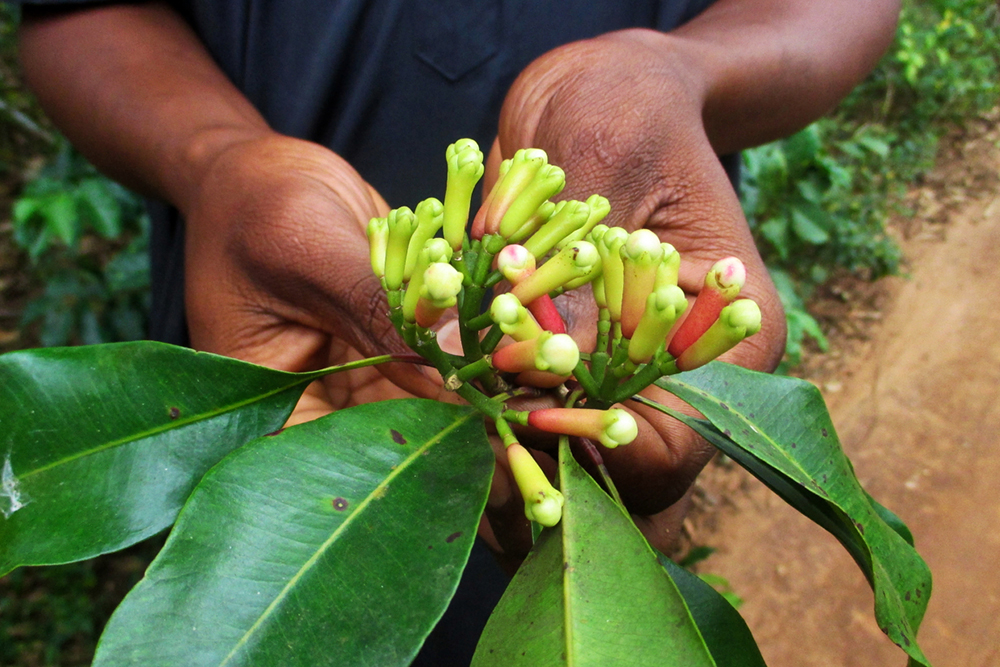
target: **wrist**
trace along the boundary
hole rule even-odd
[[[183,141],[177,142],[173,148],[162,153],[168,157],[163,161],[160,180],[165,197],[188,219],[198,204],[205,186],[214,181],[210,176],[223,159],[234,155],[251,144],[281,138],[263,123],[250,123],[244,125],[212,126],[196,130]],[[226,169],[233,169],[233,165],[227,165]]]

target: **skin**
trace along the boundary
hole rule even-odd
[[[405,348],[385,318],[381,293],[369,267],[365,225],[371,216],[386,214],[386,202],[342,159],[322,146],[277,134],[219,70],[190,28],[164,5],[147,4],[50,11],[24,9],[20,52],[26,78],[52,119],[93,163],[129,187],[173,203],[187,222],[186,309],[194,347],[286,370],[307,370]],[[772,370],[780,359],[785,339],[784,316],[732,189],[716,157],[793,133],[825,113],[872,68],[891,40],[898,12],[897,0],[721,0],[690,23],[667,35],[637,28],[570,44],[541,56],[520,75],[505,99],[497,138],[487,164],[487,187],[501,159],[526,146],[542,147],[569,176],[562,198],[584,199],[596,191],[611,200],[610,224],[649,228],[682,252],[681,286],[693,295],[713,261],[733,254],[746,262],[749,278],[744,293],[761,304],[763,330],[726,357],[749,368]],[[677,537],[686,491],[711,454],[707,446],[670,420],[636,407],[641,435],[634,444],[603,453],[608,467],[642,528],[657,546],[668,549]],[[453,400],[431,376],[412,366],[396,364],[334,376],[309,387],[292,419],[300,422],[349,405],[412,394]],[[482,534],[514,563],[528,548],[523,509],[501,454]],[[595,318],[586,298],[562,298],[569,329],[584,349],[593,345]]]

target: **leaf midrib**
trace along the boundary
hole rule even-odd
[[[201,412],[194,416],[187,418],[180,418],[150,429],[129,435],[59,459],[19,475],[18,479],[23,480],[76,460],[100,453],[117,447],[140,441],[164,432],[214,418],[228,412],[236,411],[245,406],[262,401],[288,390],[300,384],[311,382],[316,374],[312,373],[304,377],[296,377],[294,381],[262,394],[258,394],[245,400],[229,404],[220,408]]]
[[[418,448],[393,469],[385,479],[381,482],[356,506],[354,511],[345,519],[302,565],[236,643],[228,654],[219,662],[219,667],[226,665],[249,640],[254,633],[267,619],[285,598],[294,586],[305,574],[326,552],[372,501],[382,497],[389,484],[401,474],[430,447],[440,442],[444,437],[475,416],[474,411],[456,420]]]

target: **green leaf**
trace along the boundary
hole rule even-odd
[[[814,123],[781,142],[789,164],[793,169],[800,171],[816,160],[819,153],[822,148],[822,142],[818,125]]]
[[[36,349],[0,355],[0,451],[4,478],[0,491],[0,575],[20,565],[56,564],[79,560],[126,547],[169,526],[199,478],[228,453],[254,437],[281,428],[305,385],[315,374],[294,374],[271,370],[227,358],[158,343],[142,342],[73,348]]]
[[[68,192],[62,191],[53,194],[42,200],[38,213],[43,217],[47,229],[64,243],[67,247],[74,248],[80,235],[81,229],[75,198]]]
[[[90,178],[82,181],[77,187],[77,195],[81,210],[87,217],[91,225],[101,237],[108,239],[118,238],[122,231],[122,210],[121,205],[109,187],[109,181],[103,178]]]
[[[389,667],[408,665],[448,604],[467,560],[489,489],[494,461],[481,416],[467,408],[419,399],[412,399],[357,406],[249,443],[207,473],[182,511],[164,549],[110,620],[98,649],[95,666],[155,665],[353,666]]]
[[[916,643],[916,635],[931,593],[931,579],[928,567],[904,537],[903,530],[885,523],[884,512],[873,506],[841,448],[821,395],[814,385],[799,379],[758,373],[716,361],[696,371],[658,381],[658,385],[689,403],[706,417],[709,423],[660,408],[685,422],[751,472],[800,511],[832,533],[856,560],[875,592],[875,619],[888,637],[921,664],[929,664]]]
[[[791,227],[797,236],[804,241],[816,245],[827,243],[830,239],[829,233],[822,227],[821,223],[817,221],[816,216],[798,207],[791,209]]]
[[[694,667],[715,665],[677,589],[626,512],[612,500],[574,460],[565,438],[560,446],[559,466],[560,488],[565,497],[564,517],[554,529],[545,530],[517,573],[486,626],[472,663],[474,667],[546,667],[569,666],[575,667],[619,665],[626,656],[629,667]]]
[[[663,555],[657,553],[659,562],[673,580],[684,599],[718,667],[766,667],[757,645],[744,619],[729,601],[709,584]]]

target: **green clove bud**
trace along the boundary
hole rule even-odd
[[[572,200],[558,202],[550,219],[523,244],[537,259],[543,257],[568,235],[581,229],[586,223],[590,215],[590,207],[586,203]]]
[[[369,242],[370,258],[373,272],[379,279],[384,281],[385,271],[385,263],[386,251],[388,244],[388,226],[386,218],[372,218],[369,222],[367,229],[367,234]]]
[[[443,212],[444,208],[441,202],[435,198],[429,198],[419,203],[415,210],[416,228],[411,236],[407,251],[403,280],[408,281],[411,277],[419,255],[426,241],[434,237],[443,224]]]
[[[443,214],[444,236],[456,254],[461,250],[466,230],[473,191],[484,172],[484,157],[477,143],[471,139],[460,139],[449,146],[446,152],[448,171]]]
[[[591,272],[595,264],[600,263],[601,257],[594,245],[586,241],[579,241],[562,250],[527,277],[522,279],[511,291],[523,304],[529,304],[538,298],[574,280]]]
[[[387,218],[387,225],[389,230],[385,261],[385,280],[387,290],[397,290],[402,286],[406,263],[407,251],[410,239],[416,228],[416,220],[412,211],[407,207],[403,207],[389,211]]]
[[[629,359],[635,364],[648,363],[658,349],[664,345],[667,334],[687,308],[688,302],[682,289],[675,285],[667,285],[657,289],[648,296],[644,312],[631,338],[628,348]]]
[[[555,526],[561,518],[564,498],[560,492],[554,488],[530,453],[519,443],[515,442],[507,446],[506,451],[509,465],[525,503],[525,514],[528,519],[547,527]]]
[[[530,340],[536,338],[542,334],[543,330],[528,311],[513,294],[507,293],[496,296],[490,306],[490,315],[493,320],[500,328],[503,333],[510,336],[516,341]]]
[[[589,197],[586,202],[589,208],[589,217],[585,223],[581,228],[565,237],[555,245],[559,250],[577,240],[585,239],[596,226],[607,216],[610,211],[610,204],[606,197],[595,194]]]

